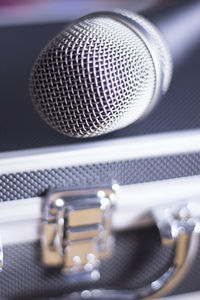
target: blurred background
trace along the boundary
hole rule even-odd
[[[0,24],[1,26],[17,24],[32,23],[42,22],[43,23],[57,21],[69,21],[88,13],[98,10],[102,10],[116,8],[121,8],[119,7],[130,9],[137,11],[143,11],[154,7],[164,5],[168,2],[168,4],[176,2],[181,2],[175,0],[171,1],[161,0],[31,0],[0,0]]]

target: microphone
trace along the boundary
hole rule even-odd
[[[136,121],[151,111],[158,100],[167,90],[171,79],[172,69],[171,55],[161,34],[151,22],[135,13],[123,10],[118,10],[111,12],[99,12],[87,15],[77,20],[68,26],[49,43],[37,58],[30,77],[30,92],[33,104],[43,120],[49,125],[61,133],[69,136],[82,138],[98,136],[124,127]]]

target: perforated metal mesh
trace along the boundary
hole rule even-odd
[[[114,162],[76,166],[42,170],[28,172],[5,174],[0,176],[0,202],[39,196],[48,188],[63,188],[70,189],[79,187],[83,188],[106,185],[115,181],[122,185],[153,181],[165,179],[196,175],[200,174],[200,153],[186,153],[186,154],[157,157],[134,160],[130,160]]]
[[[1,195],[0,199],[5,201],[22,198],[40,195],[43,191],[49,187],[53,187],[65,186],[65,188],[90,186],[111,182],[114,178],[121,184],[127,184],[151,181],[177,177],[195,175],[200,174],[200,153],[185,153],[187,154],[142,159],[89,165],[66,168],[62,168],[20,173],[2,175],[0,178],[0,191]],[[172,252],[170,248],[164,251],[160,248],[159,239],[156,229],[148,229],[119,234],[117,237],[117,246],[113,257],[107,262],[102,264],[102,280],[97,287],[118,288],[134,288],[139,287],[157,278],[163,271],[170,262]],[[84,288],[91,288],[87,285],[83,286],[77,283],[74,285],[70,284],[59,271],[48,272],[40,265],[40,249],[38,244],[26,244],[7,246],[4,250],[4,260],[5,266],[4,270],[0,275],[0,298],[6,298],[10,300],[24,300],[57,295]],[[194,290],[199,288],[199,274],[200,270],[199,263],[196,263],[191,274],[186,280],[186,284],[180,286],[179,291],[187,291]],[[91,285],[92,288],[96,286]]]
[[[143,17],[130,11],[121,9],[119,10],[115,10],[119,13],[133,20],[142,26],[151,36],[156,46],[160,56],[161,62],[161,70],[160,70],[163,74],[163,80],[161,88],[164,93],[166,92],[169,86],[171,79],[173,67],[172,64],[172,60],[170,52],[167,44],[163,38],[161,33],[159,31],[153,24]]]
[[[46,188],[65,185],[67,188],[89,186],[106,183],[115,178],[121,184],[127,184],[165,179],[183,176],[187,176],[200,174],[200,153],[188,153],[186,154],[151,158],[98,164],[66,168],[52,169],[41,171],[12,174],[5,174],[0,177],[0,184],[1,200],[7,200],[23,198],[40,195]],[[117,246],[113,257],[102,265],[102,279],[96,287],[119,288],[133,288],[140,287],[149,282],[156,279],[166,268],[170,264],[170,260],[172,256],[172,249],[167,249],[163,250],[160,246],[158,233],[156,229],[148,228],[148,229],[118,234],[117,239]],[[47,272],[42,266],[40,262],[40,249],[38,243],[31,244],[25,243],[26,244],[13,245],[5,247],[4,252],[4,270],[0,275],[0,298],[6,298],[10,300],[30,300],[39,297],[53,297],[53,296],[84,288],[95,288],[95,285],[88,286],[82,286],[77,283],[74,285],[70,284],[59,271]],[[184,284],[179,287],[178,292],[185,292],[199,289],[199,274],[200,270],[199,259],[186,279]]]
[[[155,89],[156,80],[155,67],[150,51],[140,37],[131,29],[127,26],[115,20],[105,16],[90,18],[77,22],[67,28],[54,39],[42,52],[35,64],[31,77],[31,97],[36,108],[43,119],[51,126],[57,130],[69,136],[84,137],[99,135],[124,126],[138,119],[144,112],[151,102]]]

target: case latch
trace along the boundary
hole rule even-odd
[[[98,269],[100,260],[106,258],[111,252],[113,247],[114,241],[111,231],[111,216],[115,199],[115,191],[113,187],[112,188],[71,191],[65,191],[50,193],[44,198],[43,209],[43,216],[41,242],[42,248],[42,260],[44,265],[48,267],[62,267],[63,271],[70,275],[75,274],[89,275],[89,279],[94,280],[98,280],[100,276]]]

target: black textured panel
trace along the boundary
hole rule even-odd
[[[67,189],[81,187],[89,187],[101,185],[106,185],[113,182],[113,180],[118,182],[118,184],[122,185],[166,179],[180,177],[196,175],[200,174],[200,153],[188,153],[186,154],[151,158],[105,163],[86,165],[62,168],[45,170],[11,174],[7,174],[0,176],[0,201],[5,201],[40,196],[44,191],[50,187],[53,188],[65,187]]]
[[[98,283],[88,284],[81,284],[78,282],[71,284],[67,280],[58,270],[49,272],[42,267],[40,261],[40,248],[39,243],[27,243],[9,246],[5,247],[4,252],[4,270],[0,275],[0,300],[4,297],[11,300],[22,300],[33,299],[39,297],[48,297],[65,293],[80,289],[101,287],[108,288],[134,288],[142,286],[154,280],[164,272],[171,262],[173,252],[173,248],[164,249],[160,247],[160,242],[158,233],[155,227],[146,229],[121,233],[116,234],[116,248],[112,257],[108,260],[102,263],[101,270],[102,277]],[[144,246],[147,244],[151,246],[148,247]]]
[[[34,148],[55,145],[66,144],[82,143],[83,139],[69,138],[60,134],[53,130],[44,123],[33,109],[30,99],[28,89],[28,79],[33,64],[41,49],[47,42],[51,38],[67,24],[50,24],[48,25],[42,25],[1,28],[0,31],[2,48],[0,46],[0,76],[1,80],[0,99],[0,152],[21,149]],[[84,142],[97,141],[128,136],[133,136],[142,134],[146,134],[196,128],[200,128],[200,120],[199,116],[200,106],[200,87],[199,83],[200,73],[200,44],[185,60],[182,65],[176,68],[169,91],[156,108],[148,117],[133,124],[126,128],[94,139],[84,139]],[[27,51],[27,47],[24,47],[25,40],[31,51]],[[15,49],[14,53],[11,49]]]

